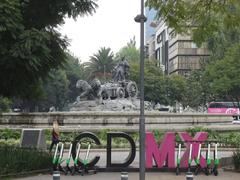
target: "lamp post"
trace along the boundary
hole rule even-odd
[[[140,163],[139,167],[140,167],[139,179],[141,180],[145,180],[145,126],[144,107],[144,56],[144,23],[145,23],[147,19],[144,15],[144,0],[141,0],[141,14],[136,16],[134,19],[136,22],[140,23],[140,112],[139,125],[140,143]]]

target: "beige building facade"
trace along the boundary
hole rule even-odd
[[[192,40],[190,35],[176,34],[174,30],[168,27],[164,21],[160,19],[159,21],[155,21],[154,23],[150,23],[150,25],[154,25],[155,33],[151,39],[147,39],[146,42],[149,58],[153,58],[157,59],[159,63],[159,67],[168,75],[175,74],[186,76],[193,70],[200,69],[203,62],[209,55],[209,52],[205,43],[202,47],[198,47]]]
[[[202,64],[209,55],[209,53],[206,44],[204,44],[200,47],[197,47],[197,46],[192,40],[190,35],[186,35],[176,34],[173,29],[169,31],[169,35],[168,60],[168,70],[169,74],[178,74],[186,76],[187,75],[193,70],[200,69]]]

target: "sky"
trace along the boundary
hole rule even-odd
[[[89,56],[91,56],[95,53],[102,47],[110,47],[114,54],[119,51],[122,47],[126,45],[129,40],[135,36],[136,40],[137,46],[139,46],[140,24],[135,22],[134,18],[138,14],[140,14],[140,0],[97,0],[97,3],[99,6],[93,16],[88,16],[80,17],[75,21],[72,19],[66,19],[64,25],[60,29],[61,35],[66,35],[70,40],[70,44],[68,48],[76,57],[80,58],[81,62],[85,62],[89,60]]]

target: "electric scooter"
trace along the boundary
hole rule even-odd
[[[199,175],[198,174],[202,168],[201,167],[200,163],[201,151],[201,144],[199,144],[199,146],[197,158],[195,162],[196,162],[196,163],[195,175]]]
[[[70,145],[68,156],[66,160],[65,174],[66,176],[68,173],[69,171],[72,175],[72,170],[69,165],[71,160],[72,154],[71,156],[72,148],[72,142]]]
[[[63,159],[64,145],[65,144],[61,142],[57,144],[56,147],[53,160],[53,168],[54,172],[56,170],[61,171],[65,173],[65,171],[62,167],[61,165],[64,160]],[[61,147],[59,155],[58,156],[59,146],[61,146]]]
[[[58,151],[59,143],[57,143],[56,148],[54,153],[53,162],[52,160],[53,165],[53,169],[54,171],[57,170],[57,165],[58,159],[57,155],[58,157]]]
[[[192,158],[192,142],[190,145],[189,155],[188,164],[188,172],[191,172],[191,168]]]
[[[216,176],[218,175],[218,171],[219,161],[217,152],[217,148],[218,144],[216,142],[215,144],[214,159],[214,165],[212,169],[212,173]]]
[[[176,175],[179,175],[180,171],[180,163],[181,157],[180,159],[181,151],[181,144],[179,144],[177,158],[177,164],[176,171]]]
[[[88,146],[86,154],[84,160],[82,162],[81,175],[83,176],[85,174],[96,174],[97,172],[97,170],[95,169],[90,169],[89,166],[89,155],[91,147],[91,142],[88,142]]]
[[[207,165],[205,169],[205,174],[208,176],[210,174],[211,170],[209,169],[211,169],[211,165],[210,152],[210,143],[208,143],[208,147],[206,155]]]
[[[81,148],[81,144],[79,143],[77,143],[77,149],[76,156],[74,160],[74,165],[71,173],[73,176],[76,172],[80,172],[79,169],[78,163],[79,159],[80,150]]]

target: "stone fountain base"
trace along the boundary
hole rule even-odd
[[[112,99],[105,100],[101,103],[97,101],[93,100],[83,101],[78,102],[71,105],[70,106],[70,111],[136,111],[140,109],[140,100],[138,99],[130,99],[125,98],[121,99],[117,99],[111,100]],[[147,107],[149,103],[148,102],[146,103],[145,101],[145,108]]]

